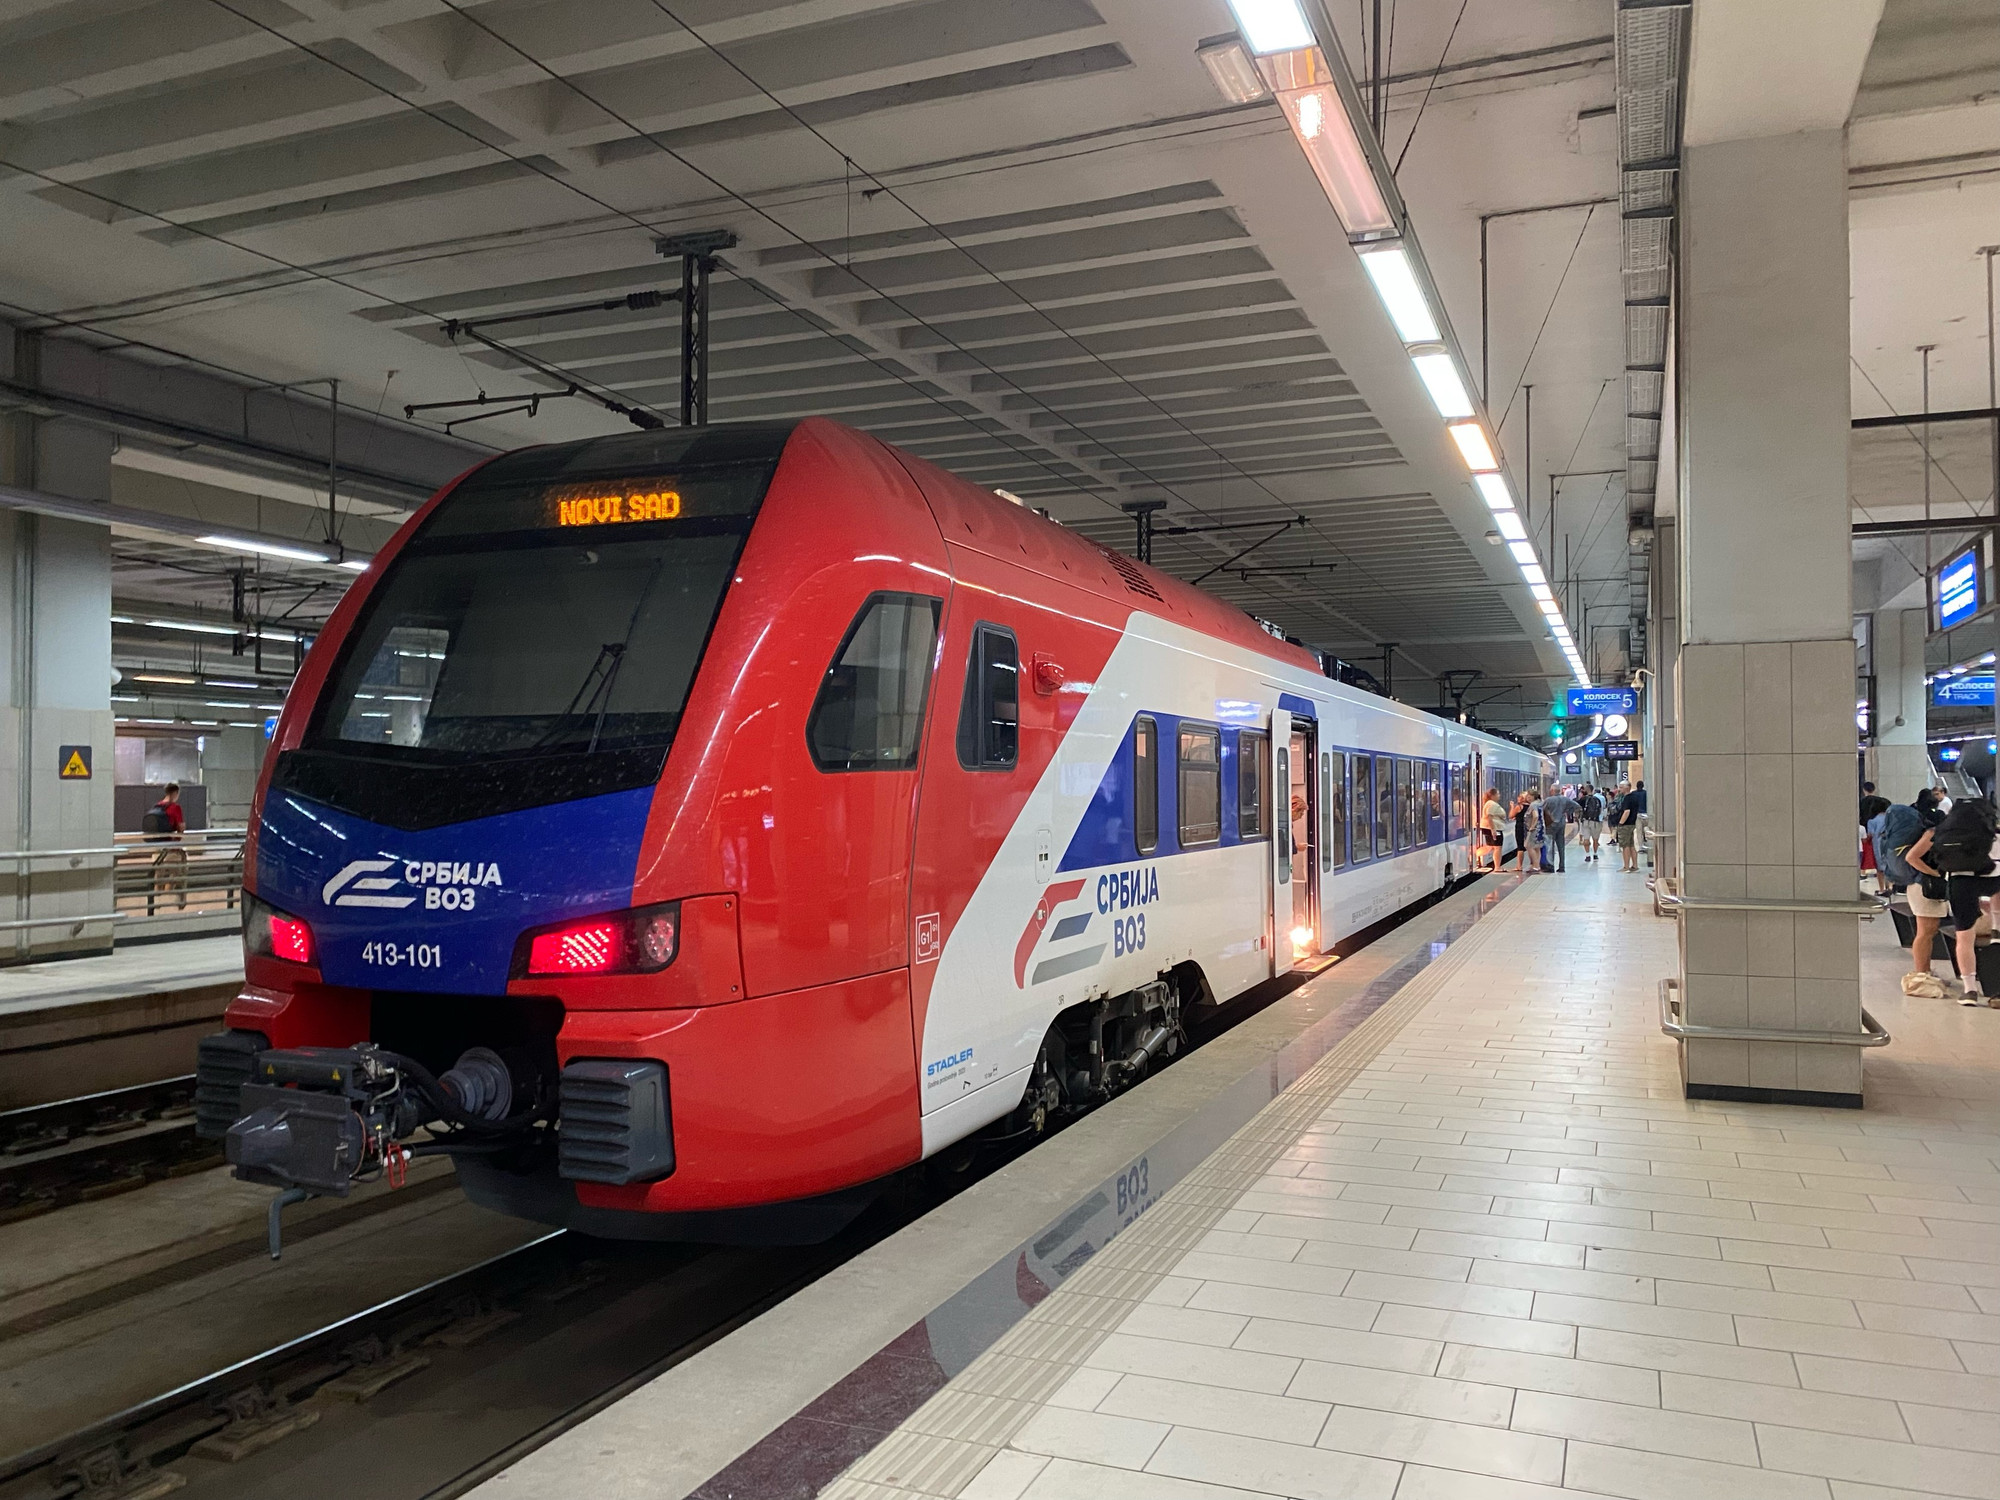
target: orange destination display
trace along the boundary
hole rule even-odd
[[[597,526],[613,524],[673,520],[682,515],[682,496],[672,482],[653,479],[608,481],[559,487],[548,494],[555,526],[562,527]]]

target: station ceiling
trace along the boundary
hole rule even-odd
[[[1131,550],[1126,501],[1165,499],[1155,562],[1376,673],[1389,641],[1398,696],[1426,703],[1434,674],[1477,669],[1483,714],[1526,728],[1567,675],[1362,273],[1275,105],[1226,103],[1196,60],[1196,45],[1233,25],[1223,0],[238,0],[15,0],[0,25],[0,203],[10,230],[0,293],[16,321],[152,362],[201,361],[265,381],[340,377],[344,402],[394,420],[405,405],[582,385],[673,418],[678,378],[678,309],[617,309],[506,325],[506,339],[558,379],[444,332],[445,320],[504,316],[678,285],[657,237],[714,228],[737,236],[714,282],[713,420],[826,413],[1029,501],[1100,541]],[[1602,672],[1617,673],[1628,618],[1625,369],[1612,0],[1399,0],[1386,42],[1387,150],[1461,343],[1474,363],[1542,551]],[[1895,166],[1947,154],[1906,122],[1980,96],[1979,0],[1892,0],[1859,112],[1876,111],[1869,180],[1857,179],[1857,288],[1877,270],[1864,201],[1905,216],[1950,176]],[[119,543],[119,591],[194,612],[228,609],[228,563],[140,537]],[[139,446],[116,469],[117,499],[185,514],[242,514],[243,484],[156,461]],[[580,398],[458,429],[491,448],[615,431],[623,420]],[[321,617],[342,581],[326,569],[264,562],[256,584],[299,621]],[[315,536],[318,498],[272,486],[255,511],[268,528]],[[385,534],[402,502],[343,497],[342,525],[359,546]],[[1369,52],[1352,6],[1332,6],[1351,58]],[[1939,224],[1936,255],[1957,254],[1955,230]]]

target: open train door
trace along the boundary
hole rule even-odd
[[[1269,796],[1271,897],[1268,939],[1274,977],[1292,968],[1293,948],[1288,932],[1293,908],[1292,827],[1288,806],[1291,771],[1292,716],[1287,709],[1273,709],[1270,731],[1271,769]]]
[[[1475,744],[1470,753],[1470,776],[1467,829],[1469,838],[1469,853],[1466,867],[1468,871],[1476,873],[1487,866],[1483,811],[1485,780],[1483,753]],[[1496,850],[1491,863],[1497,868],[1498,859]]]

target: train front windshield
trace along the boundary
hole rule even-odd
[[[486,810],[525,806],[634,785],[656,777],[675,734],[710,632],[773,470],[769,461],[615,474],[537,473],[532,452],[488,466],[447,497],[397,556],[367,602],[314,714],[303,746],[280,769],[278,783],[369,816],[413,827],[465,815],[472,787],[455,795],[436,773],[473,771]]]

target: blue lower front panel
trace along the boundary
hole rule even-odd
[[[259,826],[255,891],[264,901],[311,923],[322,977],[330,983],[378,989],[503,994],[518,936],[526,929],[630,905],[635,868],[654,789],[647,787],[414,832],[379,826],[285,791],[269,794]]]

